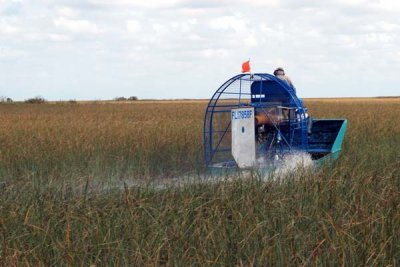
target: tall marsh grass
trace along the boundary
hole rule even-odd
[[[93,265],[102,266],[186,266],[190,265],[213,266],[305,266],[313,265],[345,266],[399,266],[400,259],[400,100],[396,99],[378,100],[319,100],[305,101],[313,117],[348,117],[349,124],[341,157],[337,162],[313,172],[304,170],[277,181],[264,181],[255,174],[251,177],[209,184],[195,184],[182,187],[168,187],[162,190],[151,187],[127,187],[123,189],[89,190],[94,182],[109,179],[170,177],[190,172],[202,174],[202,121],[205,102],[136,103],[128,104],[50,104],[38,105],[16,104],[0,105],[0,265],[7,266],[25,265],[42,266],[56,265],[83,266]],[[78,193],[76,183],[82,184]]]

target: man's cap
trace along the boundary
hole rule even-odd
[[[279,73],[279,74],[284,75],[285,75],[285,72],[283,68],[282,67],[278,67],[278,69],[277,67],[273,73],[274,75],[278,75],[278,73],[278,72],[282,72],[283,73]]]

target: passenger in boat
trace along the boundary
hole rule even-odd
[[[286,75],[284,70],[282,67],[278,67],[273,73],[276,77],[286,82],[294,91],[296,94],[296,89],[293,84],[290,78]],[[308,134],[311,134],[312,132],[312,127],[313,121],[311,117],[308,113],[305,113],[305,116],[308,121],[308,130]],[[300,99],[302,102],[304,101]]]
[[[275,76],[284,81],[296,92],[296,89],[293,84],[291,80],[285,73],[284,69],[280,67],[278,67],[273,73]]]

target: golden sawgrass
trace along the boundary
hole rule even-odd
[[[19,265],[47,266],[51,265],[182,266],[192,265],[211,266],[264,266],[268,265],[293,266],[325,265],[374,266],[397,266],[400,261],[400,99],[381,99],[333,100],[305,100],[313,117],[344,117],[349,121],[342,154],[338,162],[312,173],[299,172],[279,183],[260,181],[257,176],[244,181],[222,182],[212,185],[199,184],[182,188],[169,188],[159,191],[154,188],[125,188],[90,193],[88,189],[94,180],[136,178],[169,177],[187,172],[202,171],[202,123],[206,101],[193,102],[181,101],[122,103],[48,104],[38,105],[16,104],[0,105],[0,181],[6,184],[0,184],[0,265],[8,266]],[[74,182],[84,183],[83,194],[75,194]]]

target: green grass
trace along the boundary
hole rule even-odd
[[[147,152],[141,171],[124,171],[120,165],[114,169],[116,176],[112,176],[112,164],[106,162],[105,151],[116,149],[129,140],[122,138],[115,147],[106,143],[116,136],[111,129],[101,135],[104,140],[97,150],[76,149],[70,161],[58,162],[72,151],[47,150],[39,146],[41,153],[48,151],[47,171],[43,171],[39,152],[29,158],[30,165],[15,155],[22,152],[14,149],[12,158],[2,153],[1,178],[7,183],[0,186],[0,266],[22,265],[44,266],[55,265],[86,266],[92,264],[100,266],[116,265],[145,266],[151,265],[182,266],[192,265],[229,266],[241,265],[274,266],[344,265],[349,266],[398,266],[400,262],[400,131],[397,121],[400,115],[399,102],[370,101],[356,103],[340,102],[321,103],[317,101],[307,103],[314,117],[347,117],[349,123],[342,154],[339,160],[314,172],[304,170],[278,181],[263,182],[255,173],[251,178],[222,181],[216,184],[195,184],[177,188],[171,187],[161,190],[150,187],[95,190],[100,178],[96,177],[103,170],[108,174],[101,177],[107,181],[107,175],[119,180],[124,175],[136,174],[135,178],[146,177],[142,171],[158,165],[161,170],[147,176],[178,172],[172,160],[165,154],[157,155],[158,148],[149,140],[132,158]],[[176,162],[183,162],[186,170],[201,168],[201,145],[201,133],[192,132],[171,118],[164,125],[176,123],[182,127],[170,132],[160,126],[154,128],[155,132],[164,133],[165,142],[163,147]],[[188,105],[186,122],[197,131],[202,128],[200,115],[193,121],[188,120],[202,110],[202,105],[195,107]],[[187,133],[186,148],[177,143],[177,133]],[[16,136],[2,136],[1,144],[11,143]],[[127,115],[140,109],[122,106]],[[112,106],[104,105],[95,109],[115,110]],[[100,158],[98,165],[86,164],[95,158]],[[73,165],[78,162],[77,157],[82,160],[77,171]],[[20,142],[27,142],[28,135],[22,135]],[[57,148],[50,139],[47,148]],[[191,151],[187,157],[181,154],[184,149]],[[124,161],[128,169],[135,170],[128,161]],[[17,128],[10,127],[8,132],[18,133]],[[61,155],[57,161],[52,159],[52,155]],[[55,127],[50,124],[47,129],[53,132]],[[74,171],[68,176],[68,168]],[[157,145],[164,141],[154,140]],[[135,129],[123,128],[129,132]]]

